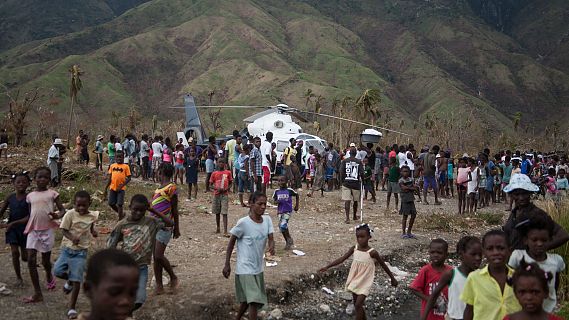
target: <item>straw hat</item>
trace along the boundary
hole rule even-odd
[[[98,135],[96,140],[99,141],[99,140],[103,140],[105,138],[101,135]]]
[[[63,145],[62,140],[60,138],[56,138],[53,143],[55,145]]]

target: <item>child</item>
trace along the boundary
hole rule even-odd
[[[85,278],[84,289],[85,294],[91,302],[91,309],[90,313],[81,313],[78,320],[105,319],[126,320],[130,318],[135,301],[135,297],[132,293],[137,291],[138,286],[139,270],[137,263],[129,254],[121,250],[113,249],[105,249],[94,254],[87,262],[87,270]]]
[[[242,149],[242,152],[238,155],[237,166],[239,168],[238,173],[238,188],[239,200],[242,207],[247,207],[243,200],[243,196],[246,190],[249,192],[250,188],[249,183],[249,161],[250,145],[245,144]]]
[[[285,250],[290,250],[294,243],[292,238],[290,235],[288,225],[289,220],[292,214],[293,207],[292,204],[292,197],[295,197],[295,201],[294,210],[296,213],[298,210],[299,196],[293,189],[287,187],[287,181],[285,176],[279,176],[278,181],[280,188],[274,191],[273,197],[273,201],[279,205],[277,211],[279,219],[279,227],[282,234],[284,238],[286,243]]]
[[[197,185],[198,179],[199,163],[200,159],[196,156],[196,152],[194,148],[190,148],[188,155],[186,159],[186,181],[188,185],[188,195],[187,200],[192,200],[192,190],[193,192],[193,196],[194,200],[197,200],[198,184]]]
[[[108,199],[108,204],[118,215],[119,220],[123,219],[125,215],[123,209],[126,186],[131,181],[131,174],[129,165],[123,163],[124,159],[124,151],[116,151],[115,156],[115,163],[111,164],[108,171],[109,176],[104,193],[104,199]],[[110,187],[110,194],[108,197],[108,191]]]
[[[375,268],[378,263],[391,279],[391,285],[395,287],[399,284],[390,270],[381,258],[376,250],[370,247],[368,242],[371,237],[371,230],[368,224],[361,224],[356,227],[356,234],[357,244],[351,247],[343,256],[332,262],[325,267],[320,269],[319,272],[325,272],[329,269],[344,262],[351,256],[354,255],[346,283],[346,290],[352,293],[356,314],[356,319],[366,319],[364,306],[366,297],[368,296],[375,276]]]
[[[76,308],[77,299],[79,294],[85,268],[88,251],[91,245],[91,236],[97,237],[97,233],[94,227],[99,215],[99,211],[89,211],[89,207],[91,203],[91,198],[88,192],[83,190],[75,193],[74,198],[74,208],[66,213],[62,220],[60,225],[63,235],[61,246],[60,254],[54,266],[54,275],[59,278],[66,280],[63,290],[65,294],[71,293],[69,303],[67,315],[68,319],[76,319],[78,315]]]
[[[505,233],[500,230],[491,230],[485,234],[482,240],[482,245],[483,253],[488,262],[484,268],[471,272],[468,277],[464,286],[460,299],[466,303],[463,320],[498,320],[503,319],[505,315],[519,311],[521,308],[513,292],[512,288],[507,282],[508,277],[512,277],[513,271],[507,265],[507,260],[510,253]]]
[[[457,246],[457,253],[461,262],[459,266],[447,271],[442,275],[438,284],[428,299],[425,309],[421,317],[422,320],[426,320],[436,303],[438,305],[444,300],[440,298],[440,295],[445,289],[448,290],[448,300],[447,315],[452,320],[462,319],[466,304],[459,299],[462,292],[468,275],[479,268],[482,258],[482,250],[480,241],[477,237],[465,236],[458,241]]]
[[[477,169],[479,174],[478,185],[478,204],[479,204],[478,208],[482,208],[488,206],[486,194],[487,193],[486,189],[487,181],[487,173],[485,169],[486,167],[486,157],[482,156],[479,161]]]
[[[549,313],[542,307],[546,302],[548,296],[552,281],[551,274],[542,270],[537,263],[525,263],[523,260],[519,267],[515,272],[511,281],[515,295],[521,305],[522,310],[504,317],[504,320],[546,319],[551,320],[563,320],[563,318]]]
[[[307,194],[308,197],[312,197],[314,191],[321,191],[321,197],[324,197],[325,176],[326,168],[326,162],[324,158],[320,154],[316,153],[315,158],[315,174],[310,193]]]
[[[151,262],[156,235],[158,230],[164,227],[172,227],[173,223],[169,218],[156,211],[154,213],[160,220],[145,216],[145,214],[149,209],[149,203],[147,197],[140,194],[136,194],[131,199],[129,207],[130,211],[130,215],[125,219],[119,221],[115,227],[107,241],[108,248],[116,248],[119,243],[122,242],[121,249],[131,255],[135,260],[139,270],[138,283],[138,288],[134,305],[134,310],[140,308],[146,300],[146,286],[148,278],[148,266]]]
[[[387,198],[386,209],[388,212],[392,192],[394,194],[395,202],[395,208],[399,207],[398,206],[398,195],[400,191],[399,182],[400,175],[400,171],[399,167],[396,162],[396,158],[390,158],[390,162],[388,178]]]
[[[567,178],[566,177],[566,170],[562,168],[561,167],[558,171],[556,183],[557,184],[557,188],[561,195],[563,197],[567,196],[567,193],[569,189],[569,183]]]
[[[309,155],[307,161],[308,171],[308,175],[306,175],[306,179],[307,189],[310,190],[313,184],[315,175],[316,167],[316,158],[314,154],[314,150],[312,146],[309,149]]]
[[[467,200],[466,201],[467,188],[469,173],[470,169],[466,166],[466,158],[461,158],[458,162],[457,179],[456,179],[458,198],[458,208],[459,214],[463,214],[466,212],[466,208]]]
[[[470,169],[468,173],[467,188],[467,204],[469,213],[476,212],[477,208],[477,203],[479,187],[480,174],[480,170],[475,164],[475,160],[469,157],[468,164]]]
[[[174,183],[176,183],[178,176],[180,180],[180,185],[183,185],[184,167],[184,165],[185,159],[183,150],[184,148],[183,144],[177,144],[176,147],[176,151],[174,152],[175,166],[175,170]]]
[[[220,233],[220,215],[224,216],[223,217],[224,237],[230,237],[227,231],[228,198],[229,187],[232,185],[232,176],[230,171],[226,169],[226,162],[225,158],[219,158],[217,162],[218,167],[218,171],[216,171],[211,174],[209,182],[214,191],[214,195],[212,207],[212,213],[215,214],[216,220],[216,233]]]
[[[236,319],[240,319],[248,309],[249,319],[253,320],[257,319],[257,312],[263,305],[267,304],[267,297],[265,289],[263,268],[264,264],[263,257],[268,240],[268,251],[271,255],[275,254],[274,248],[273,227],[271,219],[268,215],[264,215],[267,202],[267,196],[260,192],[254,192],[249,199],[250,210],[248,216],[239,219],[237,223],[231,230],[231,235],[226,252],[225,265],[223,271],[223,276],[227,279],[231,273],[230,263],[232,252],[237,242],[237,258],[235,274],[235,278],[236,300],[240,303],[240,307]]]
[[[398,213],[402,215],[402,233],[401,238],[406,239],[416,239],[416,235],[412,234],[412,229],[417,213],[414,202],[414,193],[418,188],[414,184],[413,178],[409,175],[412,175],[408,166],[404,166],[400,168],[401,172],[401,177],[398,181],[401,192],[401,207]],[[410,217],[409,224],[408,228],[406,228],[408,215]]]
[[[453,268],[445,264],[448,254],[448,243],[442,239],[438,238],[432,240],[429,246],[429,251],[430,263],[421,268],[417,276],[410,285],[409,287],[412,292],[421,299],[421,314],[426,313],[427,302],[430,295],[432,295],[440,280],[442,275]],[[448,291],[446,288],[438,299],[435,308],[428,312],[426,319],[433,320],[444,320],[444,317],[447,310]]]
[[[20,262],[20,256],[23,262],[27,262],[27,257],[26,246],[27,236],[23,233],[29,218],[29,205],[26,201],[27,193],[27,189],[30,183],[30,179],[27,172],[21,172],[12,176],[12,182],[16,192],[9,195],[4,202],[0,212],[1,218],[9,207],[9,216],[6,224],[0,223],[0,227],[7,229],[5,235],[6,243],[10,245],[14,270],[17,278],[17,287],[23,287],[23,279],[21,275]]]
[[[550,219],[537,210],[533,210],[524,214],[523,221],[518,223],[518,228],[522,234],[524,242],[527,246],[527,250],[514,250],[511,255],[508,263],[510,267],[516,269],[526,262],[530,264],[535,263],[545,272],[550,273],[550,278],[548,284],[548,295],[543,302],[543,309],[546,312],[552,312],[556,306],[557,303],[555,286],[559,278],[559,273],[565,269],[565,264],[562,257],[558,254],[548,253],[545,245],[551,241],[554,226]]]
[[[546,193],[545,198],[549,200],[551,200],[557,203],[559,199],[558,196],[559,191],[557,189],[557,185],[555,177],[555,168],[549,168],[548,171],[547,175],[545,178],[545,185]]]
[[[170,182],[174,173],[174,167],[168,163],[163,163],[161,167],[161,184],[160,188],[156,189],[152,199],[152,204],[151,217],[160,220],[160,216],[153,213],[158,212],[173,222],[174,227],[164,227],[158,230],[156,234],[154,253],[154,271],[156,283],[155,294],[159,295],[164,293],[162,277],[162,269],[166,270],[170,278],[170,288],[175,291],[179,284],[178,279],[173,270],[168,259],[164,255],[167,245],[172,237],[176,239],[180,237],[179,224],[178,204],[177,189],[176,184]]]
[[[365,195],[364,197],[367,201],[367,192],[371,193],[373,203],[376,203],[376,194],[373,185],[372,176],[373,178],[373,171],[370,166],[366,157],[362,161],[364,168],[363,187],[364,185]]]
[[[22,299],[26,303],[34,303],[43,301],[43,297],[40,286],[37,268],[37,252],[40,251],[42,258],[42,264],[46,273],[47,287],[49,291],[54,290],[56,286],[56,281],[51,272],[52,265],[50,261],[51,253],[55,239],[54,229],[58,228],[58,225],[52,220],[61,218],[65,214],[65,210],[61,203],[58,193],[52,189],[48,189],[51,173],[48,167],[39,167],[35,172],[36,190],[30,193],[26,196],[26,201],[29,205],[30,211],[30,216],[24,231],[27,236],[26,247],[28,254],[28,265],[31,281],[34,288],[34,295]],[[59,214],[54,213],[55,208],[59,209]]]
[[[448,196],[449,194],[449,190],[450,188],[450,193],[452,198],[454,198],[454,187],[453,183],[454,177],[454,158],[450,158],[450,153],[447,153],[448,157],[447,172],[447,179],[446,192]]]

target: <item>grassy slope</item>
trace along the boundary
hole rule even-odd
[[[41,41],[30,42],[0,54],[0,80],[11,86],[54,88],[61,98],[66,97],[66,70],[71,63],[80,63],[85,72],[85,89],[81,92],[82,114],[96,113],[104,117],[117,107],[125,109],[135,104],[150,113],[179,114],[166,111],[164,107],[179,104],[182,92],[191,92],[198,97],[198,104],[204,104],[208,91],[215,89],[214,103],[249,104],[271,104],[282,100],[294,106],[304,106],[303,92],[308,88],[330,100],[334,97],[355,96],[365,88],[382,88],[384,107],[395,112],[395,118],[417,118],[426,113],[446,114],[464,111],[465,101],[477,108],[478,116],[493,127],[500,123],[511,124],[509,117],[514,111],[537,114],[536,105],[556,109],[569,95],[569,78],[563,72],[545,67],[528,57],[514,40],[493,30],[472,17],[466,8],[454,7],[454,1],[438,1],[431,3],[415,0],[401,1],[299,1],[155,0],[141,5],[106,23],[77,32]],[[255,111],[223,111],[227,127],[234,127],[243,116]],[[63,99],[59,111],[67,107],[67,100]]]

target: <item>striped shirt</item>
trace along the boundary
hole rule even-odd
[[[169,218],[171,220],[173,219],[171,210],[172,210],[171,200],[173,196],[177,194],[177,187],[173,182],[163,187],[156,189],[154,194],[152,198],[152,208],[157,211]],[[151,217],[158,218],[157,216],[150,212]]]

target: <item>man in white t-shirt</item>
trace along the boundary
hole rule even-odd
[[[267,194],[266,193],[266,189],[270,181],[270,168],[272,148],[273,132],[267,132],[265,140],[261,144],[260,150],[262,157],[263,184],[263,193]]]
[[[162,144],[159,137],[155,137],[154,141],[151,146],[153,152],[152,161],[153,181],[157,182],[157,176],[158,170],[162,162],[162,155],[163,149]]]

